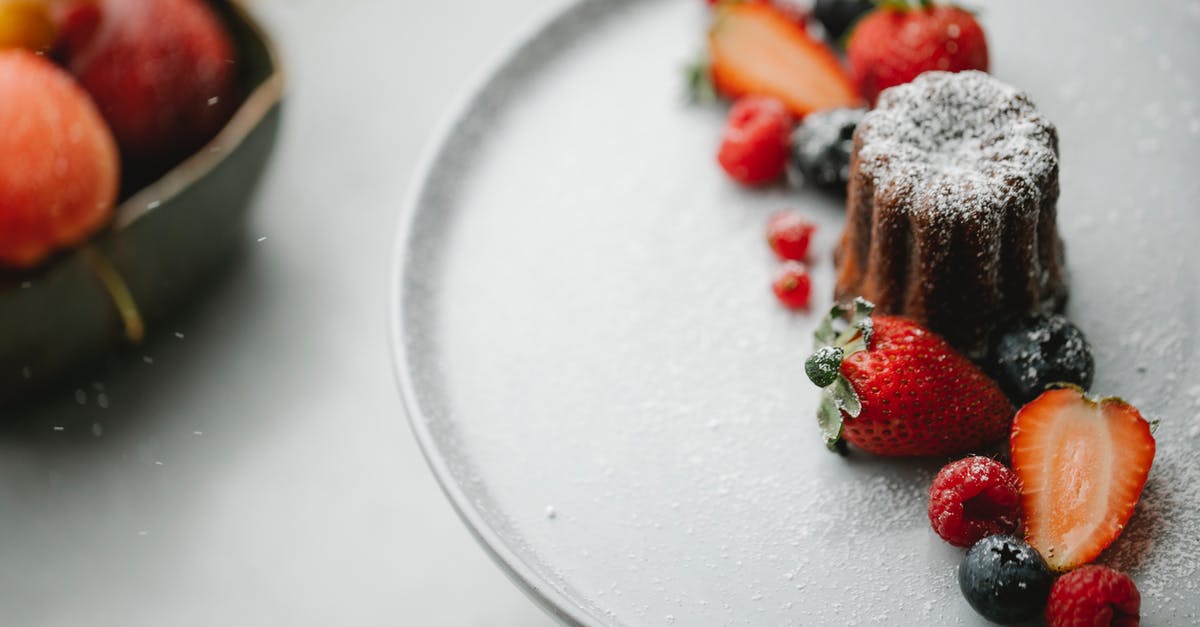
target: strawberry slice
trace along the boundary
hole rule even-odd
[[[767,3],[739,2],[722,4],[718,9],[708,35],[710,71],[716,89],[727,96],[734,98],[750,94],[770,95],[782,100],[796,116],[801,117],[811,112],[840,107],[853,107],[861,104],[861,98],[846,72],[832,51],[779,9]]]
[[[1156,445],[1148,423],[1132,405],[1118,398],[1090,399],[1077,387],[1049,390],[1022,408],[1014,419],[1010,444],[1012,466],[1022,484],[1022,504],[1026,517],[1026,539],[1040,552],[1054,571],[1065,571],[1094,560],[1123,531],[1143,490],[1155,453]]]

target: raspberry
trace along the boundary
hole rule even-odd
[[[789,211],[779,211],[770,216],[767,228],[767,242],[780,259],[803,261],[807,254],[810,242],[816,226],[802,217],[797,213]]]
[[[781,303],[790,309],[802,309],[808,306],[811,289],[811,279],[806,264],[790,260],[785,262],[778,271],[772,287],[776,296]]]
[[[774,97],[751,95],[739,99],[731,109],[718,154],[718,161],[731,178],[745,185],[756,185],[771,182],[783,173],[788,157],[792,118],[785,104]]]
[[[948,464],[937,474],[930,488],[929,517],[933,530],[942,538],[951,544],[968,548],[984,537],[995,534],[1014,534],[1019,526],[1021,513],[1019,482],[1011,470],[995,460],[980,456],[972,456]]]
[[[1139,624],[1140,596],[1135,584],[1129,576],[1104,566],[1086,565],[1068,573],[1057,580],[1052,587],[1045,615],[1049,627],[1064,627],[1102,625],[1111,625],[1115,627],[1135,627]]]

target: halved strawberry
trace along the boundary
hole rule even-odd
[[[838,59],[826,45],[809,35],[805,28],[779,9],[767,3],[740,2],[723,4],[718,7],[708,38],[711,77],[717,90],[731,98],[751,94],[763,94],[780,98],[798,118],[815,111],[840,107],[854,107],[861,103],[861,98]]]
[[[1155,441],[1148,423],[1134,407],[1119,398],[1090,399],[1079,388],[1067,387],[1048,391],[1019,410],[1014,420],[1010,442],[1012,466],[1021,482],[1027,541],[1041,552],[1052,570],[1065,571],[1093,560],[1118,537],[1130,518],[1144,486],[1155,454]]]

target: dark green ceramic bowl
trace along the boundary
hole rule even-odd
[[[249,201],[273,148],[278,129],[284,80],[275,46],[238,0],[213,2],[233,37],[239,56],[238,83],[244,98],[227,124],[207,146],[119,204],[112,226],[81,248],[61,255],[33,272],[7,276],[0,280],[0,404],[8,404],[52,385],[66,374],[107,353],[137,343],[158,330],[158,325],[167,315],[185,305],[202,283],[228,262],[243,235]]]

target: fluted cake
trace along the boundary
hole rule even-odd
[[[1056,228],[1056,203],[1059,192],[1057,136],[1055,127],[1039,113],[1027,95],[982,72],[928,72],[911,83],[886,90],[855,132],[848,187],[847,222],[835,259],[837,264],[836,299],[844,301],[860,295],[874,302],[880,312],[909,316],[945,336],[950,343],[974,358],[985,353],[989,334],[1001,322],[1023,314],[1062,309],[1066,296],[1062,244]]]

